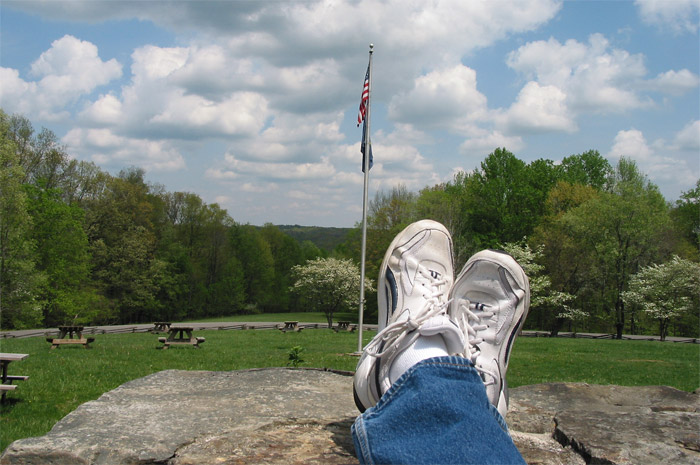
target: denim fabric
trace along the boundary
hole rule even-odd
[[[424,360],[415,365],[400,377],[382,397],[376,406],[369,409],[356,419],[352,431],[357,456],[361,464],[526,464],[510,438],[505,421],[489,401],[481,378],[469,360],[455,356],[446,356]]]

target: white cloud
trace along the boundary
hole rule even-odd
[[[261,130],[264,125],[267,114],[267,101],[261,94],[250,92],[233,93],[221,102],[213,102],[203,97],[192,95],[184,95],[178,92],[170,93],[171,100],[148,121],[156,126],[187,130],[196,132],[200,130],[208,134],[217,133],[223,135],[252,135]]]
[[[641,131],[634,129],[619,131],[607,156],[614,162],[621,157],[628,157],[635,161],[642,172],[647,174],[652,182],[659,184],[672,182],[677,186],[689,186],[694,184],[700,174],[696,149],[692,157],[686,158],[677,153],[678,147],[670,146],[660,139],[649,144]],[[700,122],[695,122],[685,127],[678,135],[677,141],[682,140],[694,129],[700,128]],[[689,141],[691,145],[694,143],[700,146],[700,141]]]
[[[646,22],[664,29],[669,29],[676,33],[694,33],[698,31],[698,14],[700,10],[700,3],[696,0],[635,0],[635,3],[639,10],[641,18]]]
[[[65,119],[68,115],[64,107],[89,94],[95,89],[122,76],[122,66],[115,60],[103,61],[99,58],[97,48],[94,44],[80,40],[68,34],[52,43],[51,47],[32,63],[30,74],[39,80],[33,81],[24,81],[16,70],[2,68],[2,85],[0,89],[0,95],[3,105],[14,111],[20,111],[28,117],[36,117],[49,120]]]
[[[291,190],[286,194],[291,198],[297,199],[300,200],[313,200],[317,197],[315,195],[308,191],[296,190]]]
[[[171,80],[173,84],[183,88],[186,92],[214,99],[223,93],[233,90],[253,90],[262,88],[264,81],[264,76],[257,70],[253,59],[241,58],[230,53],[223,44],[213,44],[201,46],[194,45],[187,50],[186,57],[172,72]]]
[[[12,2],[12,8],[39,13],[45,18],[92,22],[138,18],[149,29],[173,34],[170,45],[165,39],[130,50],[118,49],[119,57],[131,53],[130,74],[116,86],[100,89],[121,76],[121,65],[114,60],[100,60],[96,46],[68,35],[57,41],[29,67],[0,70],[0,97],[5,111],[22,113],[39,124],[52,118],[73,129],[63,138],[74,154],[119,168],[132,163],[153,170],[185,170],[185,160],[207,159],[210,165],[186,172],[186,190],[199,189],[233,208],[251,213],[245,220],[261,222],[299,216],[346,224],[358,217],[361,184],[359,132],[347,118],[356,112],[369,41],[375,41],[373,97],[380,123],[372,129],[376,165],[372,171],[372,191],[403,183],[412,190],[443,180],[451,164],[426,156],[445,147],[452,153],[458,148],[470,167],[499,146],[517,152],[525,147],[525,135],[546,132],[575,132],[582,114],[612,114],[654,107],[648,95],[681,95],[698,87],[698,78],[688,63],[648,78],[644,56],[612,46],[603,35],[594,34],[586,41],[552,39],[527,43],[509,55],[507,64],[520,75],[517,84],[504,78],[504,95],[518,95],[490,110],[485,93],[489,84],[478,52],[518,33],[534,31],[549,21],[566,5],[558,0],[467,2],[459,0],[360,0],[353,2],[322,0],[282,2],[179,2],[176,9],[171,2],[60,2],[50,1]],[[618,152],[647,154],[647,160],[658,160],[663,148],[689,151],[698,146],[696,121],[665,143],[659,139],[647,144],[642,132],[621,131],[614,147]],[[90,70],[89,78],[82,81],[84,70]],[[183,189],[176,183],[167,188]]]
[[[241,185],[241,191],[251,193],[266,193],[273,192],[279,189],[279,185],[275,183],[268,182],[264,183],[245,183]]]
[[[642,132],[635,129],[619,131],[615,138],[608,157],[615,159],[621,157],[626,157],[641,161],[647,161],[651,155],[652,151],[647,142]]]
[[[393,97],[389,106],[389,116],[398,121],[409,121],[420,127],[448,127],[457,132],[461,131],[472,122],[484,117],[487,110],[487,104],[486,97],[477,90],[476,72],[468,67],[459,64],[451,68],[432,71],[415,79],[413,87],[410,91],[398,94]]]
[[[532,80],[521,89],[516,101],[504,114],[496,119],[501,120],[501,125],[516,133],[531,132],[560,131],[572,132],[578,128],[567,105],[567,95],[554,85],[542,86]]]
[[[210,168],[205,171],[205,177],[209,179],[220,181],[229,181],[239,179],[239,175],[233,171],[222,169]]]
[[[484,130],[478,130],[461,144],[459,148],[461,154],[465,155],[469,158],[478,160],[483,158],[490,153],[496,148],[501,147],[505,147],[512,152],[516,152],[523,148],[524,144],[522,138],[518,136],[509,136],[502,133],[497,130],[490,131]]]
[[[63,137],[62,142],[67,145],[69,151],[79,154],[82,158],[91,159],[101,164],[108,164],[119,167],[131,165],[139,166],[149,171],[170,171],[182,169],[186,166],[183,156],[167,141],[162,141],[128,138],[116,135],[108,129],[83,129],[77,128],[71,130]]]
[[[3,85],[0,85],[0,101],[5,109],[14,112],[29,115],[35,110],[33,103],[34,99],[26,98],[36,92],[37,84],[33,82],[27,82],[21,79],[17,70],[13,69],[0,67],[0,81]]]
[[[648,86],[654,90],[672,95],[682,95],[698,86],[700,82],[698,75],[686,69],[679,70],[681,71],[670,70],[660,74],[655,78],[649,81]]]
[[[235,173],[243,175],[252,175],[264,179],[291,180],[308,180],[328,178],[335,173],[335,169],[330,163],[327,157],[322,157],[320,162],[312,163],[259,163],[246,161],[238,159],[233,155],[229,153],[225,157],[225,161],[228,168]]]
[[[674,144],[680,150],[695,151],[695,155],[700,155],[700,120],[696,120],[687,125],[676,134]]]
[[[459,0],[439,0],[432,2],[405,0],[341,2],[333,0],[319,0],[284,2],[178,2],[175,8],[171,2],[56,2],[50,1],[14,2],[13,7],[52,18],[74,21],[95,21],[132,18],[148,21],[180,34],[187,35],[193,31],[204,41],[212,39],[239,58],[257,57],[254,67],[262,64],[280,72],[292,67],[315,66],[327,60],[335,62],[340,76],[345,79],[357,72],[365,58],[356,53],[365,48],[370,40],[376,40],[377,71],[386,70],[377,74],[377,88],[408,89],[414,77],[429,69],[457,62],[463,55],[488,46],[512,33],[533,30],[553,18],[562,7],[561,0],[466,2]],[[195,70],[201,65],[213,71],[210,76],[239,76],[215,73],[223,67],[220,58],[227,53],[212,48],[204,55],[198,54],[199,61],[191,61]],[[221,84],[220,78],[212,77],[209,83],[215,87]]]
[[[233,141],[229,146],[229,152],[237,154],[235,158],[253,163],[278,162],[317,162],[321,156],[329,156],[338,144],[343,141],[345,137],[340,131],[340,124],[343,117],[343,113],[310,115],[300,119],[297,115],[278,112],[273,124],[254,136]]]
[[[109,94],[100,96],[95,102],[87,106],[79,115],[79,119],[88,124],[107,125],[118,125],[125,118],[122,109],[122,103],[115,95]]]
[[[98,86],[106,84],[112,80],[121,77],[122,71],[121,65],[114,59],[104,62],[99,58],[97,47],[92,43],[80,40],[70,35],[66,35],[51,44],[51,48],[42,54],[31,66],[31,75],[41,78],[40,85],[48,92],[57,92],[66,93],[74,97],[91,91]]]
[[[575,112],[614,113],[650,106],[651,102],[639,93],[638,89],[647,72],[644,63],[644,57],[640,54],[633,55],[624,50],[612,48],[604,36],[598,33],[590,35],[587,45],[571,39],[562,44],[551,37],[548,41],[537,41],[529,43],[510,53],[507,60],[508,66],[530,78],[534,78],[542,86],[555,86],[565,94],[568,107]]]

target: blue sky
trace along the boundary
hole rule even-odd
[[[371,125],[375,164],[370,173],[369,195],[402,183],[411,191],[451,179],[457,170],[472,170],[497,147],[504,147],[526,162],[541,158],[555,160],[594,149],[615,164],[621,155],[631,157],[671,203],[700,178],[700,53],[698,0],[578,1],[422,1],[418,0],[294,1],[62,1],[2,0],[0,7],[0,105],[6,113],[26,115],[36,127],[54,130],[72,157],[93,162],[114,174],[131,165],[145,168],[148,181],[164,185],[168,191],[191,191],[227,210],[236,222],[256,224],[270,223],[348,227],[361,220],[362,190],[360,130],[355,123],[370,42],[375,44]]]

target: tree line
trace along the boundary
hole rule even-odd
[[[0,110],[0,324],[3,329],[79,324],[113,324],[164,321],[247,313],[301,310],[301,303],[290,291],[291,267],[328,254],[309,241],[297,241],[270,224],[260,227],[237,223],[216,204],[206,204],[196,193],[168,192],[163,186],[146,183],[144,170],[129,167],[113,177],[93,163],[71,159],[52,132],[44,129],[37,133],[27,119],[18,115],[9,116]]]
[[[59,325],[72,322],[86,324],[132,323],[262,312],[302,311],[313,306],[304,295],[293,291],[299,266],[323,256],[360,263],[360,224],[351,229],[344,241],[329,253],[308,240],[298,241],[270,223],[260,227],[238,223],[216,204],[207,204],[195,193],[169,192],[162,186],[146,183],[144,170],[128,167],[114,177],[91,162],[72,160],[51,130],[36,131],[25,117],[0,113],[0,324],[3,329]],[[698,293],[690,300],[654,314],[634,286],[637,273],[679,259],[684,263],[660,269],[698,270],[700,239],[700,181],[673,204],[668,202],[631,159],[622,158],[614,167],[595,150],[566,157],[558,163],[544,158],[525,163],[503,147],[488,155],[473,171],[457,173],[451,181],[412,192],[402,185],[376,193],[369,210],[366,276],[375,282],[384,253],[394,236],[409,223],[428,217],[444,224],[454,236],[457,272],[473,253],[486,248],[505,249],[524,264],[533,288],[532,307],[525,328],[551,331],[572,330],[617,333],[655,333],[661,323],[669,335],[697,336],[700,325]],[[376,311],[376,292],[366,293],[366,322]]]
[[[545,158],[525,163],[503,147],[488,155],[473,172],[460,172],[449,182],[425,188],[419,192],[411,192],[403,186],[396,186],[389,192],[378,192],[371,203],[368,218],[367,276],[376,276],[385,250],[395,235],[409,223],[426,217],[441,222],[450,230],[454,241],[457,273],[471,255],[484,248],[505,249],[523,263],[533,288],[531,310],[525,328],[551,331],[570,330],[612,333],[619,337],[625,332],[635,334],[663,334],[697,337],[700,326],[700,270],[698,266],[700,241],[700,181],[673,204],[668,202],[631,159],[621,158],[615,167],[596,151],[566,156],[559,164]],[[678,281],[668,277],[660,291],[628,289],[637,273],[682,258],[683,265],[663,268],[689,274],[693,282],[684,281],[684,287],[671,287]],[[654,309],[648,303],[649,297],[639,298],[640,293],[653,297],[654,292],[681,293],[688,298],[681,301],[672,296],[664,297],[672,308]],[[356,228],[342,248],[343,252],[359,261],[360,229]]]

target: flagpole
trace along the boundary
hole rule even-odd
[[[365,119],[363,139],[365,142],[365,151],[363,155],[363,165],[364,178],[363,201],[362,232],[361,253],[361,277],[360,287],[359,320],[358,353],[362,353],[363,343],[363,327],[364,295],[366,242],[368,190],[368,184],[371,141],[369,137],[370,131],[371,87],[373,44],[369,44],[369,63],[368,67],[369,83],[369,88]]]

